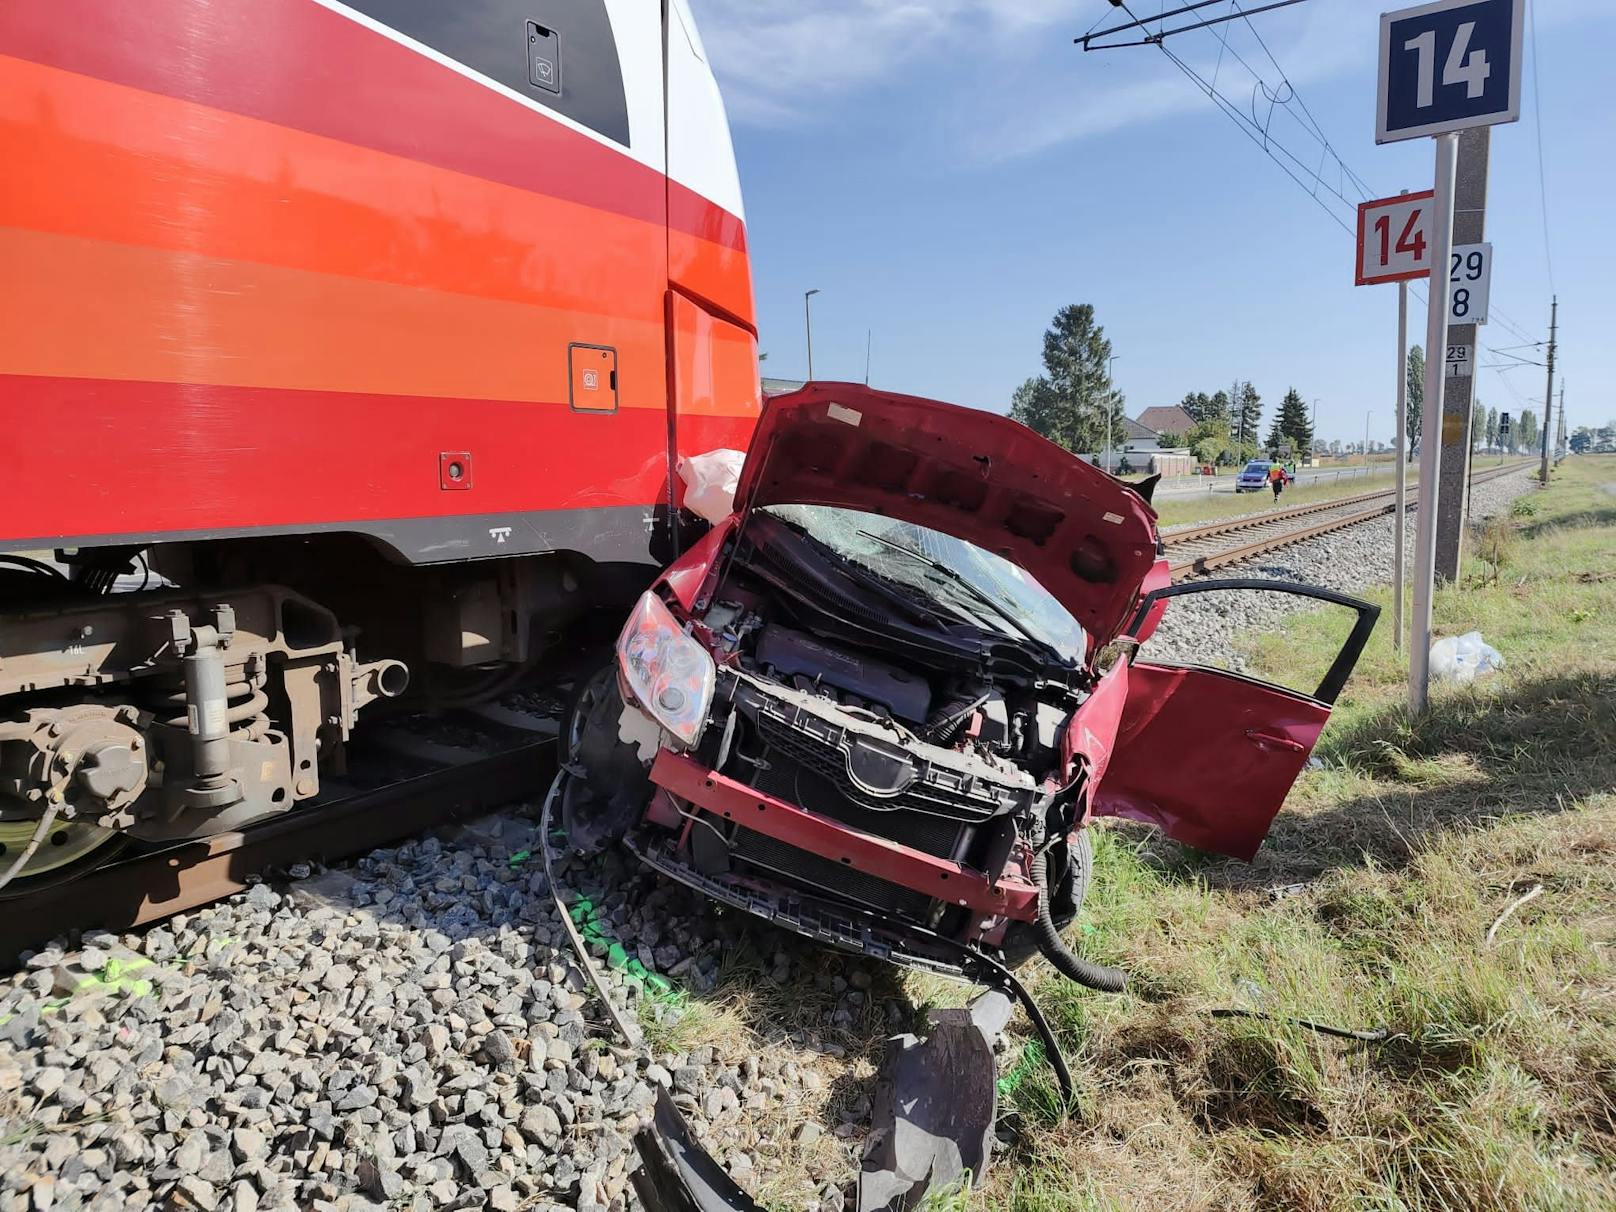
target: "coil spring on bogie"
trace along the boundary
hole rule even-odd
[[[261,741],[270,728],[270,721],[266,713],[270,701],[263,688],[267,679],[262,670],[252,671],[243,667],[229,671],[234,678],[227,681],[225,688],[228,705],[226,719],[232,738],[247,741]],[[182,689],[159,696],[155,701],[163,705],[163,710],[179,708],[180,714],[163,718],[162,723],[182,731],[188,730],[188,719],[185,712],[186,696]]]

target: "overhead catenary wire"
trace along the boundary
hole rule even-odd
[[[1290,80],[1255,24],[1250,19],[1251,11],[1242,9],[1237,0],[1230,0],[1231,8],[1243,18],[1245,24],[1311,124],[1313,130],[1330,155],[1347,175],[1359,191],[1360,199],[1365,200],[1372,198],[1373,194],[1369,186],[1336,151],[1303,97]]]
[[[1093,26],[1082,36],[1074,39],[1085,51],[1111,49],[1141,45],[1158,45],[1168,37],[1209,28],[1237,19],[1241,14],[1212,17],[1170,29],[1164,28],[1166,18],[1195,13],[1217,4],[1222,0],[1195,0],[1176,9],[1166,10],[1150,18],[1139,19],[1119,0],[1111,1],[1130,15],[1131,22],[1095,32]],[[1159,22],[1157,34],[1151,35],[1146,31],[1144,37],[1134,40],[1090,46],[1094,39],[1138,29],[1143,30],[1149,21]],[[1303,0],[1268,0],[1249,12],[1258,13],[1289,7]]]
[[[1357,203],[1377,194],[1337,151],[1250,17],[1273,6],[1246,8],[1237,0],[1227,0],[1229,10],[1216,20],[1209,19],[1192,26],[1165,29],[1165,18],[1203,11],[1225,0],[1203,0],[1140,19],[1124,0],[1112,1],[1130,17],[1130,24],[1094,33],[1094,28],[1076,40],[1085,50],[1137,45],[1154,45],[1302,190],[1346,233],[1356,236],[1355,222],[1349,222],[1328,199],[1332,199],[1356,218]],[[1219,44],[1219,54],[1210,79],[1166,44],[1167,37],[1204,28]],[[1278,76],[1273,85],[1231,45],[1226,22],[1243,21]],[[1248,114],[1218,86],[1226,55],[1239,64],[1254,80],[1252,112]],[[1274,135],[1273,121],[1276,111],[1288,114],[1318,147],[1317,166],[1306,161]],[[1533,334],[1494,303],[1490,317],[1523,342],[1536,343]],[[1144,30],[1148,36],[1134,42],[1090,46],[1091,39],[1129,28]],[[1267,116],[1259,121],[1255,107],[1258,91],[1268,104]],[[1506,357],[1505,352],[1477,339],[1483,351]],[[1325,174],[1332,161],[1338,181],[1333,186]],[[1156,21],[1158,32],[1149,35],[1148,24]],[[1414,290],[1423,305],[1426,296],[1415,286]],[[1348,197],[1348,185],[1357,198]]]
[[[1354,230],[1319,193],[1322,188],[1349,210],[1355,210],[1356,202],[1326,180],[1321,171],[1314,168],[1273,136],[1272,121],[1276,108],[1290,114],[1289,102],[1297,97],[1296,90],[1281,73],[1281,87],[1273,87],[1232,48],[1228,47],[1226,38],[1219,38],[1224,47],[1254,78],[1253,114],[1249,117],[1221,90],[1158,38],[1148,43],[1154,45],[1221,110],[1230,118],[1243,133],[1271,159],[1330,216],[1333,222],[1350,234]],[[1298,124],[1340,168],[1343,176],[1356,177],[1317,130],[1298,120]],[[1255,112],[1255,98],[1259,89],[1270,106],[1266,120],[1258,121]],[[1126,4],[1119,5],[1137,22],[1143,24]]]

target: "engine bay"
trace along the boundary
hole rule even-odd
[[[1078,795],[1063,783],[1061,737],[1084,696],[1081,667],[935,598],[852,565],[793,529],[780,529],[739,547],[710,603],[693,617],[694,630],[717,664],[716,687],[703,735],[691,755],[713,771],[848,828],[954,863],[991,881],[1026,875],[1030,849],[1072,828]],[[688,837],[688,859],[707,879],[746,872],[955,937],[1002,939],[1007,921],[986,919],[957,905],[708,812],[696,811]]]

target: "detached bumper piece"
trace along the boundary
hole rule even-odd
[[[642,1164],[630,1177],[636,1196],[647,1212],[764,1212],[694,1140],[666,1090],[659,1088],[653,1123],[636,1134],[634,1143]]]
[[[995,1045],[1009,1019],[1014,1004],[1003,991],[992,989],[976,997],[966,1009],[933,1011],[925,1039],[907,1033],[888,1040],[880,1083],[873,1098],[874,1116],[858,1182],[857,1212],[905,1212],[920,1205],[929,1194],[968,1180],[980,1186],[989,1163],[997,1109]]]
[[[1002,991],[991,990],[977,997],[966,1010],[935,1011],[926,1039],[906,1034],[889,1039],[886,1059],[873,1102],[874,1118],[858,1181],[857,1212],[906,1212],[921,1205],[928,1194],[966,1179],[980,1185],[990,1158],[997,1097],[994,1046],[1009,1019],[1012,1003]],[[631,1178],[639,1202],[650,1212],[763,1212],[696,1142],[666,1090],[659,1090],[652,1124],[637,1133],[634,1143],[642,1163]]]

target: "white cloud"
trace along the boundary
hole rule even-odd
[[[966,139],[974,158],[987,161],[1007,160],[1184,113],[1210,111],[1214,102],[1158,48],[1139,47],[1087,53],[1056,81],[1031,86],[982,120]],[[1169,40],[1174,54],[1256,123],[1270,122],[1276,137],[1313,148],[1312,138],[1298,128],[1306,119],[1299,108],[1287,110],[1280,74],[1250,28],[1237,21],[1220,30],[1226,44],[1210,30]],[[1273,20],[1261,27],[1266,43],[1296,90],[1373,61],[1375,25],[1364,22],[1361,11],[1322,6],[1287,20]]]
[[[911,119],[936,129],[910,131],[911,136],[940,138],[970,162],[1000,162],[1184,113],[1209,110],[1211,103],[1163,54],[1149,46],[1084,54],[1069,39],[1095,24],[1112,25],[1120,11],[1099,0],[691,0],[732,119],[739,124],[778,127],[811,122],[914,68],[944,82],[953,79],[950,57],[975,56],[983,64],[983,81],[971,89],[931,88],[929,115]],[[1319,0],[1255,17],[1252,22],[1298,89],[1356,68],[1372,71],[1377,21],[1364,0]],[[1616,14],[1612,0],[1558,0],[1542,4],[1537,23],[1545,29],[1574,21],[1583,24]],[[1229,47],[1272,83],[1279,76],[1250,27],[1237,20],[1219,28]],[[1176,53],[1210,78],[1218,61],[1221,43],[1211,30],[1182,35],[1169,43]],[[1225,50],[1218,84],[1246,106],[1262,103],[1254,78]],[[1164,7],[1145,0],[1140,13]]]
[[[1071,18],[1069,0],[824,0],[806,5],[800,0],[692,0],[709,57],[720,77],[729,114],[737,121],[757,125],[781,125],[810,118],[830,99],[845,101],[851,94],[879,82],[906,64],[987,36],[997,39]]]

